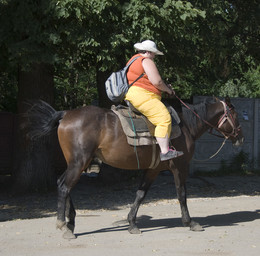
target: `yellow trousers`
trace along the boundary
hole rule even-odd
[[[138,111],[148,118],[148,119],[155,127],[155,132],[154,136],[164,138],[168,133],[168,137],[170,137],[171,129],[171,117],[166,107],[161,101],[161,97],[154,93],[146,90],[137,86],[131,86],[126,95],[125,100],[129,101]]]

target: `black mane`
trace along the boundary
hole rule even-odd
[[[186,106],[182,106],[182,111],[183,121],[185,122],[189,129],[192,134],[196,133],[196,128],[198,127],[199,123],[202,123],[203,126],[206,123],[202,122],[202,119],[206,120],[207,118],[207,109],[208,105],[212,104],[216,102],[215,100],[209,100],[211,101],[205,100],[205,101],[197,104],[191,105],[193,104],[185,104],[189,107],[187,108]],[[199,118],[192,112],[194,112],[201,118]]]

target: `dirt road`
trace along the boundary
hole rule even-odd
[[[139,235],[132,235],[128,233],[126,219],[130,207],[129,201],[134,199],[135,187],[115,187],[109,192],[104,186],[88,184],[88,189],[84,190],[82,184],[78,186],[73,195],[77,211],[76,226],[75,233],[78,239],[68,241],[63,239],[60,231],[55,229],[55,193],[42,196],[38,195],[16,198],[0,196],[1,209],[0,218],[0,256],[39,256],[74,255],[81,256],[89,255],[93,256],[164,255],[209,255],[256,256],[260,255],[260,204],[259,185],[260,177],[245,178],[241,177],[207,178],[202,180],[194,179],[189,180],[190,195],[188,201],[188,205],[191,216],[206,229],[202,232],[193,232],[182,226],[180,218],[180,208],[173,189],[172,183],[167,176],[161,178],[151,189],[150,194],[138,213],[138,225],[143,233]]]

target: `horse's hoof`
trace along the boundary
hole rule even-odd
[[[66,222],[58,220],[56,222],[56,228],[62,230],[62,229],[66,224]]]
[[[204,231],[204,228],[198,223],[194,221],[191,221],[190,226],[190,230],[193,231]]]
[[[141,231],[136,227],[131,227],[133,228],[129,227],[128,230],[130,234],[141,234]]]
[[[76,239],[76,236],[71,232],[72,231],[68,229],[64,232],[63,237],[63,238],[68,240],[75,239]]]

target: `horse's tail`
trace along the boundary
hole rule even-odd
[[[24,115],[25,120],[23,124],[21,126],[22,129],[26,129],[26,134],[30,139],[34,140],[47,135],[53,130],[58,128],[59,124],[59,122],[63,117],[65,115],[65,111],[57,111],[53,108],[47,103],[41,100],[37,101],[32,103],[28,103],[32,106],[31,107]]]

